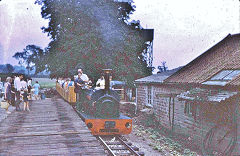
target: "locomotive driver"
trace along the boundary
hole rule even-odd
[[[83,90],[82,92],[82,86],[84,85],[84,81],[81,79],[81,75],[82,75],[79,71],[78,76],[75,80],[74,83],[75,89],[74,90],[76,94],[77,105],[77,109],[80,110],[81,110],[80,100],[82,99],[82,94]]]
[[[85,73],[84,75],[82,69],[78,69],[78,77],[76,78],[74,83],[75,87],[75,91],[77,94],[77,109],[80,110],[82,109],[82,103],[84,103],[86,96],[89,97],[87,96],[88,92],[88,88],[87,84],[89,83],[89,79],[87,75]]]
[[[87,75],[83,73],[83,70],[82,69],[78,69],[78,73],[82,74],[81,75],[80,77],[83,81],[88,83],[89,81],[89,79]]]

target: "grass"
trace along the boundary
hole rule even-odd
[[[37,80],[39,84],[41,89],[44,88],[52,88],[56,86],[56,79],[42,78],[32,78],[32,85],[34,85]]]

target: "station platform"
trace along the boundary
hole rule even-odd
[[[96,137],[92,136],[90,132],[82,120],[78,116],[70,105],[60,98],[54,96],[54,98],[42,100],[32,101],[30,103],[31,112],[23,111],[19,111],[21,112],[14,111],[5,119],[0,122],[0,155],[15,155],[61,155],[102,156],[106,155],[103,148],[98,141]]]

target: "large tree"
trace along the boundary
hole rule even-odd
[[[117,3],[112,0],[40,0],[37,2],[42,2],[42,17],[49,20],[49,26],[43,29],[52,39],[52,40],[47,49],[47,57],[46,65],[51,73],[51,77],[62,76],[67,76],[75,74],[76,70],[81,67],[91,78],[98,78],[102,68],[112,68],[114,78],[116,79],[125,81],[131,84],[136,79],[151,74],[151,69],[147,68],[146,60],[143,59],[142,54],[146,42],[142,36],[140,29],[135,29],[135,27],[126,24],[126,20],[133,9],[129,3],[128,5],[127,12],[123,13],[123,9],[119,9],[119,5],[124,3]]]
[[[29,45],[24,48],[22,52],[16,52],[14,56],[12,56],[18,60],[19,60],[19,64],[22,65],[26,65],[26,69],[28,70],[28,76],[30,72],[35,66],[36,70],[36,74],[37,73],[44,71],[46,67],[47,62],[46,62],[45,58],[46,56],[44,50],[39,47],[35,45]]]

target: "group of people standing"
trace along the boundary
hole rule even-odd
[[[21,111],[20,106],[21,100],[21,98],[24,103],[23,110],[26,111],[24,110],[30,111],[29,106],[29,100],[32,100],[32,88],[34,88],[34,95],[36,100],[39,99],[39,92],[40,86],[36,80],[36,85],[35,83],[32,87],[32,79],[25,79],[20,73],[20,75],[12,77],[7,77],[4,86],[4,98],[8,104],[9,104],[16,107],[16,111]],[[7,113],[11,113],[8,110],[8,108],[5,108]]]

